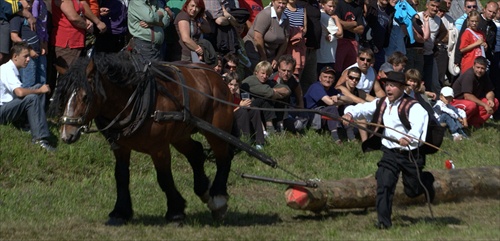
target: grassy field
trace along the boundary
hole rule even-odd
[[[133,153],[131,169],[131,189],[135,215],[131,223],[122,227],[110,227],[103,225],[115,202],[114,162],[109,146],[99,134],[83,135],[81,140],[73,145],[59,144],[57,153],[47,153],[30,143],[30,135],[11,126],[0,126],[0,240],[38,239],[43,240],[79,240],[83,239],[112,240],[330,240],[338,239],[361,240],[385,239],[414,240],[497,240],[500,236],[500,203],[498,199],[490,200],[469,199],[465,202],[433,204],[435,219],[431,219],[427,205],[395,206],[393,216],[394,228],[387,231],[376,230],[372,225],[376,219],[376,210],[336,210],[318,215],[288,208],[285,204],[284,191],[287,186],[244,179],[233,173],[229,177],[230,206],[225,222],[214,223],[208,210],[193,193],[191,173],[187,161],[174,151],[173,162],[177,186],[188,202],[186,224],[181,228],[170,227],[163,219],[166,209],[165,198],[157,184],[152,161],[145,155]],[[342,146],[333,145],[328,136],[310,132],[299,138],[289,134],[271,137],[264,151],[277,160],[279,165],[304,178],[317,178],[323,180],[363,177],[374,174],[380,153],[376,152],[363,154],[358,143],[346,143]],[[458,168],[485,166],[499,166],[500,126],[493,122],[474,132],[470,140],[459,143],[446,139],[443,148],[451,153],[451,157],[441,152],[428,157],[428,169],[443,169],[445,159],[452,159]],[[242,152],[234,158],[233,171],[285,179],[297,179],[278,169],[271,168]],[[214,164],[207,162],[205,166],[209,175],[214,176]]]

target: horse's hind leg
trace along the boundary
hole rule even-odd
[[[165,218],[168,222],[181,223],[185,218],[185,212],[186,202],[175,186],[174,180],[172,175],[171,166],[171,156],[170,149],[168,146],[163,150],[154,154],[150,153],[153,160],[157,175],[157,180],[160,187],[166,195],[167,201],[167,210]]]
[[[195,194],[205,203],[207,203],[209,198],[209,194],[208,192],[210,185],[209,179],[206,175],[204,168],[204,164],[206,157],[203,151],[203,147],[201,143],[189,138],[188,140],[177,142],[173,145],[178,151],[186,157],[191,166],[193,171],[194,189]]]
[[[109,225],[121,225],[126,223],[132,218],[133,214],[132,204],[131,200],[129,187],[130,175],[129,171],[130,159],[131,150],[122,148],[113,151],[116,160],[115,169],[115,176],[117,196],[115,204],[113,211],[109,214],[109,218],[110,218],[106,224]]]

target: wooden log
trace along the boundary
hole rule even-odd
[[[324,210],[340,209],[366,208],[375,206],[376,194],[376,181],[374,176],[355,179],[344,179],[337,181],[320,181],[318,188],[309,188],[293,186],[288,187],[285,193],[288,206],[294,209],[303,210],[309,210],[315,212],[320,212]],[[471,197],[482,197],[500,199],[500,167],[483,167],[479,168],[442,170],[435,170],[429,171],[434,175],[435,179],[434,186],[436,195],[433,203],[459,201]],[[409,198],[404,193],[401,178],[399,180],[394,197],[394,205],[403,205],[425,203],[425,194],[415,198]]]

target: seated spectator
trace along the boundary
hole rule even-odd
[[[343,84],[347,81],[347,69],[354,67],[358,67],[361,71],[361,75],[357,88],[367,93],[365,100],[370,101],[376,98],[369,94],[375,89],[378,90],[373,94],[377,97],[381,97],[385,96],[385,92],[380,86],[380,85],[376,80],[376,75],[375,71],[371,65],[374,59],[373,58],[374,55],[372,49],[360,49],[357,59],[357,63],[353,64],[343,71],[342,75],[335,86],[335,88],[341,89]],[[347,93],[346,96],[352,99],[356,99],[354,95]],[[379,85],[378,87],[374,87],[374,85]]]
[[[452,135],[454,141],[460,141],[464,138],[468,138],[463,129],[463,128],[468,126],[465,111],[461,109],[455,107],[450,104],[454,97],[453,89],[449,87],[442,87],[440,95],[440,99],[436,103],[433,108],[437,116],[438,121],[444,126],[447,126],[449,130]]]
[[[312,114],[309,116],[312,129],[321,130],[325,124],[331,134],[332,140],[337,144],[341,144],[342,142],[339,137],[338,132],[341,123],[339,119],[339,113],[338,106],[346,103],[342,99],[342,95],[332,86],[335,79],[335,72],[333,68],[326,66],[321,71],[319,78],[319,80],[311,85],[304,96],[305,106],[308,109],[314,109],[329,113],[334,117],[323,117],[319,114]],[[355,138],[352,126],[346,127],[348,140],[354,140]]]
[[[281,108],[293,109],[294,107],[299,108],[304,108],[303,97],[303,92],[300,84],[298,79],[294,74],[294,69],[296,65],[295,58],[288,54],[286,55],[282,55],[278,60],[278,71],[272,75],[271,75],[270,79],[274,81],[275,83],[287,85],[291,91],[290,95],[282,99],[282,102],[285,102],[292,106],[291,108],[283,103],[277,103],[273,106],[276,108]],[[285,121],[293,123],[296,118],[300,115],[291,111],[285,112],[278,112],[276,121],[281,131]],[[293,132],[298,131],[293,128],[286,128]],[[286,127],[290,127],[293,125],[286,125]]]
[[[451,104],[457,108],[464,109],[467,115],[467,123],[472,126],[479,127],[487,121],[494,112],[498,109],[499,103],[493,91],[493,85],[486,72],[487,64],[487,58],[480,56],[475,59],[473,67],[467,70],[453,83],[452,87],[455,94],[455,98]]]
[[[425,90],[424,82],[422,80],[422,76],[420,72],[416,69],[410,69],[406,71],[405,76],[406,81],[407,85],[405,91],[405,93],[412,97],[412,98],[417,99],[421,98],[422,99],[426,102],[430,104],[430,100],[435,100],[436,98],[436,94],[432,92],[428,91]]]
[[[234,107],[234,120],[233,131],[235,131],[238,138],[242,134],[250,138],[255,144],[256,149],[262,149],[265,142],[263,128],[260,111],[253,109],[247,109],[238,107]],[[233,96],[233,103],[240,105],[238,106],[250,107],[252,103],[249,93],[240,93],[240,83],[239,78],[237,73],[233,72],[224,75],[224,78]]]
[[[366,92],[358,90],[357,85],[361,77],[362,71],[357,67],[353,67],[347,70],[347,76],[348,80],[342,85],[337,87],[337,90],[341,91],[343,95],[342,100],[347,104],[340,106],[339,111],[340,115],[343,115],[346,106],[366,102]],[[362,141],[367,140],[368,136],[367,132],[363,130],[358,130]],[[363,120],[358,123],[365,128],[367,125],[363,123],[367,120]],[[351,99],[345,95],[353,96],[356,98]]]
[[[241,88],[242,89],[247,92],[250,92],[254,98],[252,100],[252,106],[256,107],[267,108],[274,108],[274,100],[278,100],[283,99],[289,96],[291,92],[288,86],[283,84],[277,83],[273,81],[268,78],[272,72],[272,68],[270,63],[266,61],[261,61],[256,65],[255,69],[254,74],[244,79]],[[266,125],[266,129],[268,133],[272,133],[276,131],[272,122],[276,119],[276,113],[273,111],[262,111]]]
[[[29,56],[30,48],[26,43],[23,42],[13,43],[11,50],[11,60],[0,66],[0,124],[6,124],[15,122],[20,120],[27,119],[29,123],[33,143],[40,146],[48,151],[55,151],[56,149],[50,145],[47,139],[51,136],[48,126],[44,109],[45,105],[45,94],[50,92],[50,88],[47,84],[34,86],[31,88],[23,88],[19,76],[19,69],[26,67],[30,60]]]

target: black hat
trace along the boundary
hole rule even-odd
[[[386,78],[382,78],[379,80],[386,82],[394,82],[399,83],[405,85],[407,85],[404,73],[400,72],[390,71],[392,72],[387,73],[387,77]]]
[[[336,74],[335,70],[331,67],[330,66],[326,66],[322,68],[320,72],[320,73],[324,73],[329,72],[335,75],[336,75]]]

